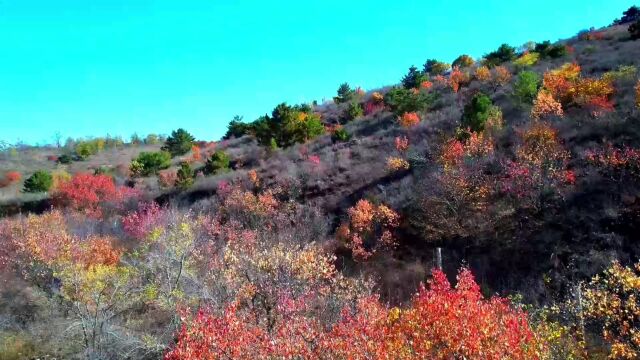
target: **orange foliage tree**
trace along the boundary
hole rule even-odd
[[[553,98],[553,95],[548,91],[542,88],[538,93],[533,105],[531,112],[531,118],[538,120],[545,117],[550,115],[562,117],[564,114],[561,104]]]
[[[352,250],[354,259],[361,261],[367,260],[380,248],[387,247],[391,247],[395,245],[395,239],[393,235],[393,230],[399,226],[399,215],[387,206],[383,205],[376,205],[366,200],[362,199],[347,211],[349,220],[342,224],[338,230],[338,238],[346,242],[348,247]]]
[[[485,82],[490,80],[491,78],[491,73],[488,67],[486,66],[481,66],[475,69],[474,75],[475,79],[476,79],[481,82]]]
[[[419,116],[416,112],[407,112],[402,115],[398,120],[399,124],[403,127],[407,128],[412,127],[420,123],[421,120]]]

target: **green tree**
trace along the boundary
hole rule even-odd
[[[640,20],[640,8],[637,6],[631,6],[630,8],[623,12],[623,15],[621,19],[614,20],[614,24],[617,25],[634,22]]]
[[[161,170],[168,169],[171,165],[171,154],[165,151],[158,152],[141,152],[132,164],[131,170],[135,165],[137,168],[140,176],[150,176],[156,174]]]
[[[450,69],[451,69],[451,65],[434,59],[428,59],[423,66],[423,73],[428,74],[432,76],[443,75]]]
[[[162,148],[162,150],[167,151],[174,157],[183,155],[189,152],[194,144],[195,138],[189,133],[185,129],[180,128],[172,132],[171,136],[167,137],[165,144]]]
[[[302,143],[312,138],[320,135],[324,133],[324,127],[318,114],[313,114],[310,106],[305,104],[292,106],[282,103],[277,106],[272,112],[271,116],[266,115],[261,117],[252,124],[253,130],[259,143],[264,146],[270,146],[273,138],[278,147],[288,147],[296,143]]]
[[[344,128],[339,128],[333,133],[331,138],[334,143],[337,142],[346,142],[350,140],[351,138],[351,134],[347,132]]]
[[[402,88],[394,88],[385,93],[384,102],[391,110],[395,115],[400,116],[405,113],[410,112],[420,112],[428,109],[435,99],[436,95],[435,93],[415,92],[411,90]]]
[[[491,67],[497,66],[505,62],[512,61],[516,58],[516,52],[515,48],[506,44],[502,44],[498,49],[485,55],[484,58],[484,65]]]
[[[212,154],[210,158],[206,161],[204,169],[204,173],[208,175],[213,175],[228,171],[230,166],[230,158],[225,152],[221,150],[217,150]]]
[[[640,39],[640,20],[637,20],[637,21],[629,26],[628,31],[632,40],[636,40]]]
[[[537,43],[533,51],[541,55],[539,56],[544,59],[551,58],[551,59],[560,58],[566,56],[567,54],[566,46],[559,44],[552,44],[548,40],[541,43]]]
[[[131,136],[130,141],[131,144],[137,146],[137,145],[141,145],[143,142],[139,135],[137,133],[133,133]]]
[[[491,99],[485,94],[480,93],[475,95],[469,103],[465,106],[461,122],[463,129],[469,128],[472,131],[476,132],[483,131],[485,127],[485,124],[491,113],[491,111],[494,107]]]
[[[453,61],[452,65],[453,67],[466,68],[471,66],[475,63],[472,57],[468,55],[464,54],[462,55],[461,55]]]
[[[524,71],[519,73],[513,88],[514,94],[520,102],[527,104],[531,104],[537,95],[540,82],[540,77],[537,73],[530,71]]]
[[[177,172],[177,176],[176,185],[182,188],[187,188],[193,185],[195,176],[195,172],[187,162],[181,162],[180,167]]]
[[[416,67],[411,65],[407,74],[402,78],[401,83],[402,81],[402,86],[406,89],[418,88],[423,81],[427,80],[427,76]]]
[[[334,102],[337,104],[345,103],[351,101],[353,98],[355,94],[355,90],[351,89],[350,85],[349,84],[345,82],[339,86],[336,97],[334,97]]]
[[[34,193],[47,192],[51,187],[53,183],[53,179],[52,175],[48,172],[43,170],[39,170],[25,180],[24,185],[23,191],[29,193]]]
[[[364,111],[362,107],[359,103],[355,102],[350,102],[345,112],[344,117],[346,121],[351,121],[363,116],[364,115]]]
[[[160,140],[158,135],[156,134],[148,134],[145,139],[144,142],[145,144],[150,145],[154,145],[160,143]]]
[[[251,125],[243,122],[243,118],[237,114],[231,121],[228,125],[227,131],[225,135],[223,136],[223,140],[226,140],[234,138],[239,138],[250,133]]]

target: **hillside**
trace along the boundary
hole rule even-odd
[[[0,154],[0,174],[5,180],[0,189],[0,244],[0,349],[9,359],[50,357],[103,359],[134,358],[198,359],[203,358],[489,358],[528,359],[640,358],[638,299],[640,243],[640,35],[632,30],[640,21],[640,11],[631,9],[611,27],[584,31],[558,43],[526,44],[517,49],[506,45],[478,60],[463,55],[450,65],[430,59],[422,69],[411,68],[400,83],[366,91],[343,84],[334,100],[322,104],[278,105],[273,112],[251,123],[233,120],[224,139],[215,142],[199,141],[180,131],[154,141],[106,142],[83,155],[83,147],[96,139],[70,140],[66,146],[8,148]],[[25,192],[37,171],[55,175],[45,191]],[[348,351],[352,344],[360,349],[356,357]]]

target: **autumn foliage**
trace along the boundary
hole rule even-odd
[[[86,173],[77,173],[69,181],[61,183],[56,190],[54,197],[54,202],[60,206],[68,207],[78,211],[84,212],[91,216],[102,216],[105,204],[111,204],[116,207],[121,206],[124,201],[136,195],[135,190],[120,186],[116,186],[114,180],[110,176],[104,175],[94,175]]]
[[[339,321],[326,327],[304,315],[305,302],[291,299],[283,310],[283,318],[272,327],[261,326],[238,304],[233,304],[218,313],[202,308],[194,317],[183,316],[184,323],[178,334],[176,345],[165,356],[165,360],[214,359],[225,357],[241,359],[268,358],[316,358],[339,359],[453,359],[457,358],[476,359],[540,359],[544,354],[544,344],[539,344],[524,312],[514,309],[507,300],[500,298],[484,299],[469,270],[464,269],[459,272],[457,286],[453,289],[443,272],[433,271],[431,281],[420,289],[406,308],[388,308],[374,296],[363,296],[357,299],[354,307],[344,307]]]
[[[534,101],[533,106],[531,112],[531,117],[537,120],[541,119],[547,116],[555,116],[562,117],[564,114],[562,106],[559,102],[554,99],[551,93],[543,89],[544,90],[539,91],[537,96]]]
[[[399,215],[387,206],[383,205],[376,205],[366,200],[359,200],[356,204],[348,210],[348,221],[342,224],[338,230],[338,236],[340,240],[345,241],[348,247],[352,250],[354,259],[361,261],[369,259],[378,249],[385,248],[389,248],[395,245],[394,229],[399,226]]]
[[[421,120],[418,114],[414,112],[407,112],[409,113],[405,113],[400,117],[399,117],[398,121],[401,126],[407,128],[412,127],[420,123]]]

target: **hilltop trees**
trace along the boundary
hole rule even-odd
[[[313,113],[311,107],[307,105],[298,105],[290,106],[283,102],[273,110],[271,116],[267,115],[260,118],[253,123],[256,138],[261,145],[266,146],[270,146],[273,142],[279,147],[288,147],[297,143],[302,143],[308,140],[324,133],[324,127],[319,116]]]
[[[464,54],[465,55],[461,55],[453,61],[452,66],[453,68],[458,67],[461,69],[466,68],[472,66],[475,62],[471,56]]]
[[[223,140],[227,140],[233,138],[239,138],[250,133],[251,131],[251,125],[243,122],[243,117],[236,115],[231,121],[228,125],[227,133],[223,136]]]
[[[403,77],[401,81],[402,85],[405,89],[409,89],[418,88],[423,81],[428,80],[424,73],[414,66],[411,66],[407,74]]]
[[[506,62],[515,60],[516,56],[516,52],[515,48],[506,44],[502,44],[498,49],[485,55],[484,58],[484,64],[490,67],[494,67]]]
[[[189,133],[185,129],[179,128],[181,129],[174,130],[171,134],[166,140],[165,144],[161,149],[170,153],[172,157],[183,155],[189,152],[194,144],[195,138]]]
[[[444,75],[447,71],[451,69],[451,65],[434,59],[428,59],[423,66],[423,73],[432,76]]]
[[[356,93],[355,90],[351,89],[351,88],[348,83],[344,83],[339,86],[339,87],[337,91],[337,95],[338,96],[334,97],[334,102],[337,104],[346,103],[352,101]]]

